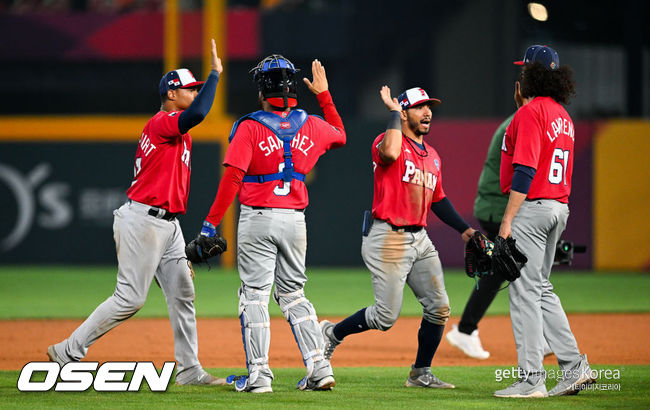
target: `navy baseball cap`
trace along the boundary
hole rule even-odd
[[[558,53],[553,49],[545,45],[531,45],[526,51],[523,60],[514,62],[515,65],[523,65],[536,62],[540,62],[545,67],[552,70],[558,69],[560,65]]]
[[[438,99],[434,98],[429,98],[428,94],[423,89],[419,87],[415,87],[407,90],[398,96],[397,99],[403,110],[419,105],[426,103],[429,103],[432,108],[440,104],[442,102]]]
[[[180,88],[189,88],[203,85],[206,81],[197,81],[191,72],[191,71],[185,68],[180,68],[182,69],[173,70],[165,74],[161,79],[159,85],[159,91],[160,95],[165,95],[168,90],[174,90]]]

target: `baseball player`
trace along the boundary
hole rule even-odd
[[[201,230],[201,235],[212,237],[226,210],[238,192],[241,208],[238,229],[237,259],[241,285],[239,291],[239,313],[248,375],[230,378],[237,391],[259,393],[272,392],[273,374],[268,363],[270,337],[268,303],[273,285],[275,285],[273,296],[291,327],[307,370],[306,375],[296,386],[301,390],[330,390],[335,384],[332,369],[323,352],[324,344],[314,308],[303,292],[305,283],[306,226],[304,211],[308,203],[305,175],[313,168],[320,156],[330,149],[343,146],[347,140],[343,124],[330,95],[324,66],[317,59],[312,62],[313,81],[304,80],[311,92],[315,94],[324,114],[325,120],[294,108],[297,104],[296,68],[289,60],[280,55],[272,55],[262,60],[251,72],[259,90],[259,97],[262,109],[242,117],[233,126],[224,162],[226,168],[213,204]]]
[[[404,284],[409,286],[423,307],[423,316],[418,334],[418,351],[406,383],[406,387],[443,388],[454,388],[453,384],[442,381],[431,373],[430,367],[450,312],[449,301],[445,288],[441,263],[437,251],[424,229],[429,208],[444,222],[459,232],[466,243],[475,232],[455,210],[442,188],[441,162],[436,150],[424,141],[423,136],[429,132],[433,108],[442,102],[438,99],[430,98],[422,88],[410,88],[396,99],[392,98],[389,87],[385,86],[380,91],[381,98],[392,114],[386,132],[379,135],[372,144],[372,154],[374,177],[374,191],[372,213],[366,212],[362,245],[362,257],[371,274],[375,304],[360,310],[337,324],[325,320],[320,323],[326,343],[326,358],[330,358],[335,348],[348,335],[374,329],[385,331],[393,326],[401,310]]]
[[[527,48],[523,61],[515,63],[523,65],[520,80],[515,85],[515,96],[524,102],[507,128],[501,149],[500,183],[503,193],[510,193],[498,235],[503,238],[514,237],[518,248],[527,256],[528,261],[521,271],[521,277],[509,285],[510,313],[517,351],[520,377],[514,384],[493,394],[498,397],[544,397],[577,393],[585,386],[595,381],[585,355],[581,355],[565,313],[549,279],[558,240],[566,225],[569,214],[568,200],[571,189],[575,132],[572,120],[560,103],[567,104],[574,91],[573,71],[567,66],[560,67],[558,53],[550,47],[535,45]],[[546,339],[556,356],[563,375],[554,388],[548,393],[545,384],[546,375],[542,364],[543,356],[542,337]]]
[[[217,54],[215,40],[211,41],[212,70],[205,82],[197,81],[189,70],[182,68],[168,72],[162,77],[159,86],[162,104],[160,111],[147,122],[141,135],[135,155],[134,176],[127,193],[128,201],[114,212],[114,237],[116,244],[118,264],[117,284],[114,293],[105,301],[65,340],[48,348],[49,359],[63,365],[68,362],[81,360],[86,356],[88,348],[100,337],[138,312],[145,302],[150,285],[155,277],[165,295],[174,336],[175,358],[178,364],[176,382],[181,385],[225,385],[225,379],[217,378],[205,372],[199,361],[194,300],[195,295],[190,264],[185,261],[185,243],[177,217],[185,213],[190,181],[190,160],[192,141],[188,131],[202,121],[211,108],[222,66]]]
[[[514,113],[498,126],[491,140],[486,159],[478,184],[478,191],[474,205],[474,215],[488,238],[493,242],[496,238],[509,196],[502,194],[499,179],[501,156],[501,147],[506,128],[514,117]],[[487,359],[491,354],[483,349],[478,333],[478,324],[497,295],[505,281],[500,275],[490,275],[481,277],[470,295],[458,325],[452,325],[452,329],[446,334],[446,338],[449,343],[470,357],[478,359]],[[544,339],[544,356],[553,353]],[[515,98],[518,109],[522,104],[521,100]]]

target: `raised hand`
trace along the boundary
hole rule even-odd
[[[221,74],[223,70],[222,63],[220,58],[218,58],[216,46],[216,41],[213,39],[211,39],[211,66],[212,70],[216,70],[219,74]]]
[[[307,78],[303,78],[303,80],[311,92],[316,95],[324,91],[328,91],[328,83],[326,75],[325,68],[319,60],[315,59],[312,63],[312,71],[313,81],[311,81]]]
[[[384,85],[380,91],[380,95],[384,103],[390,111],[403,111],[401,106],[396,98],[391,98],[391,91],[388,86]]]

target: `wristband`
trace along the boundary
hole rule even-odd
[[[400,132],[402,128],[401,125],[401,118],[400,111],[392,110],[391,112],[391,116],[390,118],[387,126],[387,130],[393,129],[400,130]]]

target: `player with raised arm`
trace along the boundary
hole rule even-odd
[[[175,357],[178,364],[176,382],[181,385],[224,385],[226,379],[213,377],[203,369],[198,358],[198,346],[194,300],[195,296],[191,266],[185,259],[185,243],[177,216],[186,213],[190,181],[192,140],[188,131],[203,120],[212,106],[222,64],[217,55],[216,42],[211,40],[211,71],[205,82],[197,81],[189,70],[183,68],[167,72],[160,81],[159,90],[162,104],[159,112],[148,121],[141,134],[135,157],[133,181],[127,192],[128,201],[114,212],[114,233],[118,263],[117,283],[114,293],[105,301],[65,340],[47,349],[48,358],[61,364],[84,359],[90,346],[103,335],[138,312],[145,302],[152,280],[156,278],[165,296],[174,337]]]
[[[523,66],[520,80],[515,85],[515,97],[523,102],[506,130],[501,149],[500,181],[502,190],[509,198],[496,240],[512,237],[528,260],[521,270],[521,278],[510,283],[509,290],[510,313],[517,351],[520,378],[512,385],[493,394],[497,397],[526,398],[576,394],[587,385],[595,381],[585,355],[581,355],[565,313],[549,279],[558,241],[565,228],[569,214],[568,202],[570,193],[574,156],[575,131],[573,122],[561,103],[567,104],[574,92],[573,70],[568,66],[560,67],[558,53],[550,47],[535,45],[527,48],[523,61],[515,63]],[[545,387],[546,375],[543,365],[543,338],[556,355],[563,376],[549,393]]]
[[[430,98],[422,88],[410,88],[396,99],[391,98],[390,89],[386,85],[380,90],[381,99],[392,114],[386,132],[379,135],[372,144],[372,162],[374,174],[374,191],[372,213],[366,213],[362,246],[362,257],[371,274],[375,304],[360,310],[337,324],[325,320],[320,323],[326,343],[326,358],[330,358],[335,348],[349,335],[375,329],[385,331],[391,328],[397,319],[402,306],[403,288],[406,283],[423,306],[423,316],[418,334],[418,351],[406,383],[406,387],[443,388],[454,388],[453,384],[442,381],[432,374],[430,368],[450,313],[449,300],[445,289],[442,266],[436,249],[424,229],[429,208],[445,223],[459,232],[464,242],[468,242],[475,232],[455,210],[442,188],[442,168],[440,158],[436,150],[424,141],[423,136],[429,133],[433,108],[441,103],[438,99]]]
[[[304,286],[307,280],[305,262],[307,244],[305,215],[308,199],[305,176],[314,166],[321,155],[330,149],[343,146],[347,140],[343,124],[330,95],[324,66],[317,59],[312,62],[313,81],[304,80],[311,92],[315,95],[323,111],[325,120],[294,108],[297,104],[296,68],[289,60],[280,55],[272,55],[262,60],[252,71],[253,77],[258,86],[262,110],[244,116],[234,124],[224,162],[225,170],[214,201],[200,233],[208,238],[216,235],[216,229],[229,205],[238,193],[241,206],[238,230],[237,258],[241,285],[239,291],[239,313],[248,375],[229,378],[238,392],[271,393],[273,375],[268,363],[270,336],[268,305],[272,287],[275,283],[273,298],[279,305],[292,330],[306,368],[306,376],[296,385],[299,390],[330,390],[335,384],[332,368],[323,351],[324,343],[319,327],[315,309],[305,295]]]

